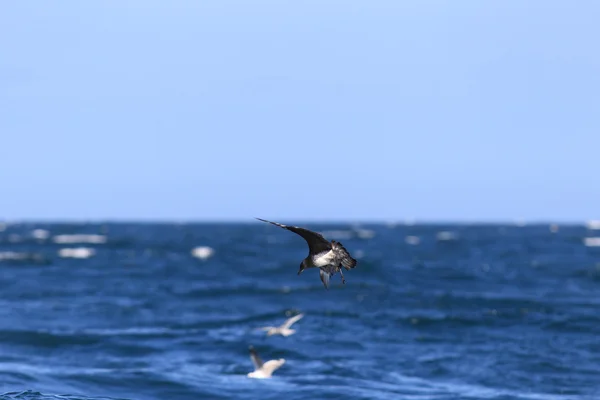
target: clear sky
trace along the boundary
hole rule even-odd
[[[278,220],[438,220],[467,221],[526,220],[577,221],[600,217],[600,1],[509,0],[505,1],[360,1],[356,0],[250,1],[66,0],[55,2],[20,0],[0,3],[0,219],[250,220],[254,216]]]

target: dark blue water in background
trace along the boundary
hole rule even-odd
[[[600,233],[585,226],[305,224],[342,243],[359,261],[357,268],[346,273],[347,284],[343,287],[338,274],[327,292],[314,269],[295,275],[308,249],[302,238],[290,232],[259,222],[244,224],[7,224],[0,233],[0,390],[2,399],[441,399],[600,399],[600,246],[593,238]],[[245,377],[253,368],[247,353],[252,343],[264,359],[285,358],[288,362],[269,380],[256,380]],[[295,325],[297,333],[289,337],[266,337],[257,327],[282,323],[288,313],[304,312],[306,316]]]

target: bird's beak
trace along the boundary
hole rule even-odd
[[[300,265],[298,273],[299,276],[303,271],[305,269],[306,269],[305,265],[306,265],[304,260]]]

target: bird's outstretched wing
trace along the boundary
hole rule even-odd
[[[282,324],[281,328],[284,329],[289,329],[291,326],[293,324],[299,320],[305,315],[303,314],[299,314],[295,316],[288,319]]]
[[[314,254],[318,254],[327,251],[331,250],[332,246],[330,242],[326,240],[323,236],[318,233],[311,231],[307,229],[294,226],[289,226],[282,224],[266,220],[259,218],[255,218],[258,220],[269,223],[288,230],[293,232],[303,237],[308,244],[310,253]]]
[[[252,361],[254,365],[256,370],[260,369],[263,365],[263,362],[256,351],[253,346],[250,346],[249,348],[251,361]]]
[[[285,363],[285,359],[281,359],[279,360],[270,360],[265,363],[263,369],[263,371],[270,376],[271,376],[274,371],[278,369]]]
[[[263,327],[255,328],[258,330],[266,330],[264,331],[269,330],[275,328],[275,327],[270,326],[267,326]]]
[[[332,243],[332,248],[335,255],[338,260],[340,260],[341,265],[347,270],[355,268],[357,264],[357,262],[350,254],[341,243],[334,240]]]

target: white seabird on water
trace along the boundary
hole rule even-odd
[[[299,314],[286,320],[281,326],[277,327],[270,326],[259,328],[259,329],[267,331],[267,336],[279,334],[285,337],[292,335],[296,332],[294,329],[290,329],[291,325],[301,319],[305,314]]]
[[[264,363],[259,356],[253,346],[249,347],[250,356],[251,360],[254,365],[255,369],[254,371],[247,374],[249,378],[265,379],[271,377],[274,371],[280,368],[284,364],[286,360],[282,358],[277,360],[270,360]]]
[[[326,289],[328,289],[330,277],[334,275],[336,272],[340,272],[342,283],[345,284],[345,279],[342,272],[342,266],[347,270],[355,268],[357,261],[353,259],[341,243],[334,240],[329,242],[320,234],[300,227],[290,226],[258,218],[255,218],[261,221],[269,223],[291,231],[303,237],[309,246],[309,254],[301,263],[298,275],[305,269],[316,267],[320,269],[320,277]]]

